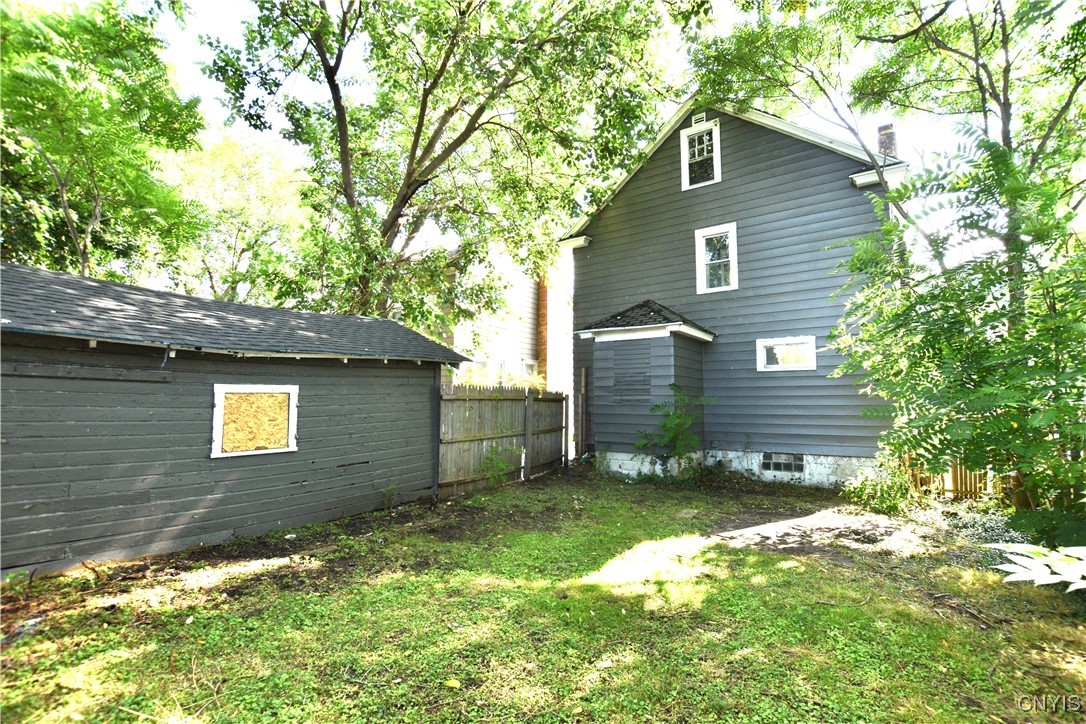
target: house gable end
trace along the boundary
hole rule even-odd
[[[843,242],[877,230],[878,224],[869,199],[848,178],[864,165],[839,151],[737,116],[711,111],[707,115],[720,121],[721,182],[683,191],[680,174],[681,125],[677,124],[600,212],[576,232],[592,239],[572,252],[576,268],[575,329],[582,330],[647,298],[678,311],[717,336],[702,348],[703,394],[716,400],[706,406],[704,446],[711,450],[858,456],[872,455],[881,423],[860,413],[872,403],[859,395],[851,380],[827,377],[843,360],[826,347],[827,334],[841,316],[841,301],[831,297],[845,280],[833,272],[851,251]],[[586,437],[613,453],[637,453],[628,443],[636,431],[623,428],[647,422],[633,409],[592,409],[593,346],[601,347],[599,339],[575,339],[575,379],[583,379],[590,396]],[[734,247],[737,277],[709,284],[699,295],[698,264],[707,244],[698,245],[698,236],[718,236],[721,228],[734,229],[735,245],[716,249],[727,257]],[[814,369],[805,360],[786,369],[758,363],[758,342],[813,337],[816,349]],[[679,120],[689,126],[689,112]]]
[[[629,182],[654,160],[662,147],[667,145],[697,124],[692,122],[710,123],[715,118],[729,117],[736,118],[828,151],[855,162],[845,175],[853,178],[854,184],[861,187],[877,183],[869,155],[857,144],[812,130],[770,114],[752,109],[744,111],[708,109],[701,110],[693,97],[684,102],[645,151],[643,160],[636,164],[622,177],[608,196],[596,209],[581,216],[562,236],[563,241],[585,236],[591,238],[592,223],[598,215],[611,205]],[[907,165],[898,159],[875,153],[875,160],[896,177]],[[681,167],[685,154],[680,146],[678,150],[676,184],[687,190],[686,177]],[[721,159],[723,165],[727,160]],[[697,191],[698,187],[689,190]]]

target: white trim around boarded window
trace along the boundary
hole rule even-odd
[[[806,370],[817,370],[817,365],[815,336],[795,336],[793,337],[756,339],[756,351],[757,371],[762,372]],[[768,361],[767,348],[772,348],[776,351],[772,359],[779,360],[775,362]],[[786,355],[793,360],[786,362],[780,360]]]
[[[291,385],[218,384],[214,384],[214,402],[211,458],[220,458],[297,451],[297,409],[299,385]],[[281,447],[223,452],[226,403],[226,394],[288,394],[286,446]]]
[[[701,294],[738,289],[737,234],[737,225],[733,222],[695,230],[696,282],[696,293]],[[719,242],[722,236],[726,242],[726,258],[720,259],[719,249],[713,255],[707,254],[707,247],[710,240]]]
[[[721,177],[720,127],[718,117],[682,130],[680,134],[681,172],[682,191],[698,188],[719,182]],[[690,175],[690,164],[701,160],[708,159],[711,155],[712,161],[713,175],[711,179],[691,184]],[[695,145],[695,154],[706,153],[701,159],[696,157],[692,158],[691,145]]]

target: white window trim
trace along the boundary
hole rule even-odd
[[[299,385],[214,384],[214,405],[212,442],[210,458],[223,458],[297,451],[297,408]],[[229,452],[222,452],[225,399],[226,393],[245,393],[288,394],[288,446],[283,448],[260,450]]]
[[[719,119],[717,118],[682,130],[680,134],[681,170],[682,191],[689,190],[721,182],[721,163]],[[713,158],[714,176],[713,180],[691,185],[689,181],[689,149],[687,139],[691,134],[703,132],[708,129],[712,129],[713,149]]]
[[[704,294],[739,289],[738,271],[737,226],[735,222],[731,222],[695,230],[696,290],[697,294]],[[729,232],[729,278],[730,282],[729,286],[707,288],[705,262],[705,238],[722,232]]]
[[[757,372],[795,371],[799,370],[808,371],[817,370],[817,360],[816,339],[814,335],[788,337],[756,339],[756,354]],[[787,344],[804,344],[809,354],[809,361],[799,364],[788,365],[784,364],[770,366],[766,365],[766,356],[765,351],[767,346],[780,345]]]

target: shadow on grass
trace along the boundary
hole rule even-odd
[[[66,589],[64,604],[48,613],[40,631],[11,647],[5,660],[4,709],[14,719],[58,720],[72,716],[113,721],[151,717],[181,721],[265,720],[453,720],[499,718],[556,720],[653,718],[677,721],[735,719],[873,721],[1015,717],[1013,691],[1081,690],[1086,680],[1073,651],[1085,649],[1086,636],[1046,592],[1026,591],[1038,613],[1035,621],[1008,621],[992,631],[932,603],[926,592],[945,581],[918,562],[887,572],[880,557],[847,568],[813,555],[727,546],[724,526],[773,513],[772,504],[808,515],[832,500],[823,495],[791,498],[762,491],[723,496],[713,491],[558,479],[554,484],[511,487],[429,510],[418,506],[300,531],[288,542],[282,535],[154,562],[144,580],[119,580]],[[988,593],[992,607],[1020,597],[977,574],[967,585]]]

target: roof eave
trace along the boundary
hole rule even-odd
[[[877,169],[869,169],[849,175],[849,181],[857,188],[865,188],[880,184],[881,182]],[[883,166],[882,171],[883,176],[889,186],[893,187],[897,185],[906,177],[908,169],[908,163],[901,162],[896,165],[888,166]]]
[[[669,336],[671,334],[679,334],[709,343],[715,338],[715,334],[694,325],[683,323],[666,323],[663,324],[600,328],[579,330],[577,333],[581,339],[592,339],[602,341],[625,339],[638,339]]]
[[[83,335],[72,332],[62,332],[4,325],[4,331],[17,332],[96,342],[106,342],[181,351],[189,351],[238,357],[286,358],[295,359],[392,360],[402,361],[431,362],[453,365],[470,362],[470,358],[457,354],[458,359],[387,354],[360,355],[356,353],[331,351],[323,352],[311,352],[230,348],[224,348],[209,346],[199,346],[177,342],[112,338],[96,335]]]

